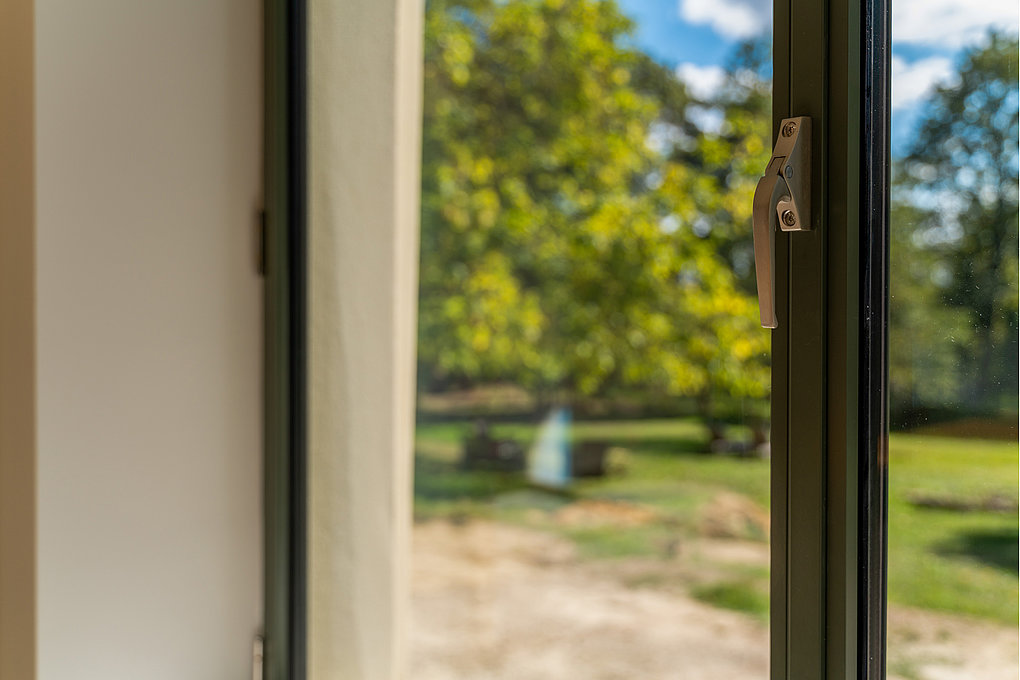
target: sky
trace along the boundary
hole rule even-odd
[[[1015,34],[1020,30],[1020,9],[1016,0],[893,0],[893,33],[892,132],[894,153],[906,146],[917,123],[922,103],[937,84],[949,80],[963,50],[979,41],[991,27]],[[771,27],[772,0],[617,0],[621,10],[636,21],[636,45],[662,62],[671,65],[696,94],[709,92],[721,82],[724,64],[733,47],[740,41],[767,33]]]

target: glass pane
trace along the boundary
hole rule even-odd
[[[770,156],[770,4],[759,0],[429,0],[426,13],[413,593],[412,665],[415,679],[767,678],[768,671],[769,464],[768,460],[769,334],[758,325],[750,218],[752,192]]]
[[[892,152],[894,164],[891,235],[889,569],[889,678],[972,678],[1018,678],[1018,215],[1018,8],[1015,1],[945,0],[933,11],[930,3],[902,0],[894,5]]]

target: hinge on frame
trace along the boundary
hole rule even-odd
[[[252,680],[264,680],[264,638],[260,635],[256,635],[253,640],[252,655]]]
[[[256,270],[259,275],[264,277],[266,275],[267,263],[268,236],[267,231],[267,216],[265,208],[259,208],[256,215],[255,236],[255,244]]]

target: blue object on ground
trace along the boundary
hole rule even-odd
[[[543,423],[540,429],[535,443],[529,455],[527,473],[529,480],[536,484],[549,487],[560,488],[566,487],[571,482],[571,453],[569,431],[571,420],[571,411],[563,406],[553,410]]]

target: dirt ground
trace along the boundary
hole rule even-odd
[[[410,677],[419,680],[716,680],[768,678],[768,626],[749,615],[715,608],[690,598],[669,576],[669,566],[657,560],[658,579],[649,578],[653,564],[639,558],[597,563],[578,560],[571,543],[552,534],[479,520],[458,524],[437,520],[416,525],[414,535],[412,660]],[[890,614],[890,680],[1016,680],[1018,676],[1018,630],[930,612],[894,608]],[[768,553],[765,545],[717,538],[690,548],[715,559],[767,565]]]

